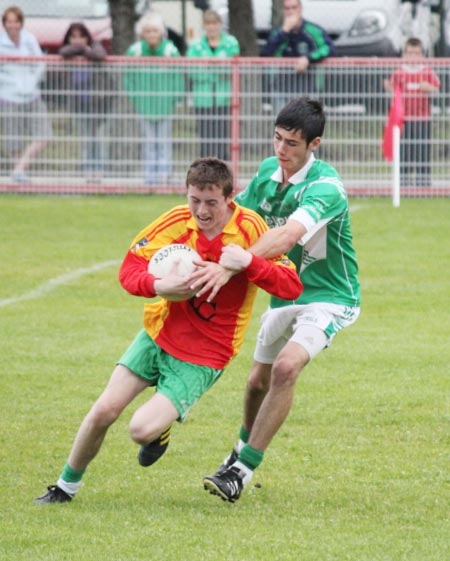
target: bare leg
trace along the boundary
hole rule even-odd
[[[256,417],[263,401],[269,389],[272,366],[271,364],[264,364],[254,360],[250,373],[244,399],[244,412],[243,425],[247,431],[251,431]]]
[[[17,160],[13,172],[14,173],[24,172],[27,168],[32,160],[45,148],[48,143],[48,140],[32,141],[24,150],[21,155]]]
[[[107,386],[82,422],[75,439],[67,462],[73,469],[78,470],[84,469],[95,457],[100,449],[108,429],[132,400],[148,386],[146,381],[136,376],[129,369],[119,364],[114,370]]]
[[[309,360],[309,356],[305,349],[298,343],[288,342],[279,354],[273,366],[270,381],[270,387],[262,402],[254,421],[249,440],[249,444],[255,449],[264,451],[267,447],[289,414],[292,405],[296,381],[301,371]]]
[[[236,457],[236,449],[227,457],[214,475],[205,477],[203,482],[205,490],[233,503],[239,498],[244,487],[249,484],[253,474],[253,470],[261,463],[263,455],[258,453],[264,452],[288,415],[292,405],[296,381],[300,372],[309,360],[309,355],[301,345],[289,341],[278,355],[272,367],[266,364],[254,362],[248,383],[245,401],[244,426],[250,432],[248,445],[244,446]]]
[[[171,425],[179,416],[178,411],[172,402],[164,395],[157,392],[152,396],[150,400],[140,407],[133,416],[130,423],[130,434],[133,440],[139,444],[145,445],[157,439],[165,429]]]

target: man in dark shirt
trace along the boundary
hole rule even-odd
[[[284,57],[296,59],[292,66],[280,65],[279,69],[272,69],[269,78],[269,86],[271,93],[271,98],[274,112],[277,113],[290,99],[299,95],[317,95],[317,74],[314,67],[315,63],[335,54],[332,40],[323,28],[303,18],[303,8],[300,0],[283,0],[283,21],[281,27],[273,30],[261,55],[268,57]]]

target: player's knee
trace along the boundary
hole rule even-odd
[[[130,423],[129,429],[129,433],[132,440],[136,443],[140,445],[143,445],[150,441],[146,438],[146,431],[143,430],[143,427],[137,425],[132,423]]]
[[[275,386],[294,385],[298,377],[298,376],[304,365],[299,363],[288,356],[280,356],[275,361],[272,368],[271,385]]]
[[[148,424],[143,424],[134,419],[132,419],[129,426],[129,433],[132,440],[136,443],[140,445],[144,445],[156,439],[160,435],[163,430],[163,428],[155,426],[151,426]]]
[[[255,397],[266,394],[268,392],[270,384],[269,379],[265,379],[255,375],[250,375],[247,384],[247,391],[251,397]]]
[[[115,422],[121,413],[121,409],[115,406],[114,404],[103,401],[99,401],[94,404],[91,410],[88,414],[89,420],[92,424],[98,427],[108,427]]]
[[[271,367],[269,364],[263,364],[256,362],[254,362],[248,378],[247,385],[247,392],[254,396],[263,395],[267,393],[270,387]]]
[[[129,433],[132,440],[138,444],[142,445],[147,443],[151,440],[148,439],[148,429],[140,423],[136,422],[136,420],[132,419],[129,426]]]

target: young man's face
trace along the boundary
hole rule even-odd
[[[403,57],[410,59],[414,59],[423,58],[424,54],[423,50],[421,46],[415,46],[409,45],[405,48]]]
[[[284,178],[287,179],[305,166],[309,159],[311,154],[320,144],[320,137],[316,137],[307,145],[306,141],[299,130],[295,131],[289,131],[280,127],[275,127],[273,140],[274,152],[283,171]]]
[[[187,195],[189,208],[198,226],[206,236],[215,236],[222,232],[231,215],[232,211],[229,205],[233,197],[233,193],[225,197],[220,186],[215,186],[201,190],[197,187],[193,185],[188,185]]]

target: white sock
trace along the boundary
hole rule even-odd
[[[57,482],[57,486],[65,492],[70,495],[73,496],[79,489],[81,487],[82,481],[74,482],[67,482],[60,478],[59,478]]]
[[[237,444],[236,443],[235,450],[236,450],[238,454],[242,451],[242,449],[246,444],[247,443],[240,439],[239,440]]]
[[[243,486],[247,485],[250,481],[253,475],[253,470],[252,470],[244,464],[238,460],[231,466],[236,468],[240,470],[240,474],[243,480]]]

